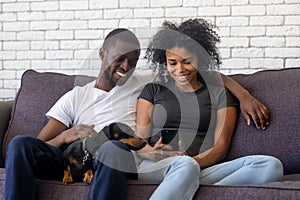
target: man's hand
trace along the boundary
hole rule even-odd
[[[248,92],[248,95],[244,96],[243,99],[240,100],[240,105],[241,111],[243,115],[246,120],[248,125],[250,125],[251,121],[251,117],[253,121],[256,127],[256,128],[260,129],[265,130],[269,124],[269,116],[270,114],[268,108],[250,94]]]
[[[94,128],[94,125],[86,125],[80,124],[62,132],[61,137],[62,137],[65,144],[68,144],[73,142],[79,139],[83,139],[87,137],[91,137],[92,135],[96,134],[96,131],[92,128]]]

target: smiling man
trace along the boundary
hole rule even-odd
[[[97,79],[89,83],[82,87],[76,87],[62,96],[46,114],[49,118],[48,122],[38,135],[37,138],[26,136],[17,136],[10,143],[7,151],[6,160],[6,168],[5,199],[9,200],[20,199],[35,199],[35,179],[57,179],[62,180],[63,174],[63,147],[79,139],[82,139],[94,134],[99,131],[104,127],[114,122],[121,122],[133,127],[135,123],[136,99],[142,85],[138,84],[136,76],[131,74],[134,72],[140,53],[140,45],[138,40],[132,32],[126,29],[115,29],[107,35],[99,52],[101,63],[100,72]],[[120,172],[101,163],[99,159],[95,155],[94,164],[94,177],[90,186],[89,199],[120,199],[124,198],[125,186],[124,181],[128,173],[120,170]],[[123,142],[116,141],[116,145],[125,152],[128,152],[126,156],[109,157],[109,161],[115,159],[123,165],[128,166],[133,173],[135,170],[135,163],[132,155],[128,147]],[[121,185],[117,193],[111,183],[115,183]],[[108,151],[114,151],[109,146]]]

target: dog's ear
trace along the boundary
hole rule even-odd
[[[111,125],[107,126],[106,126],[100,131],[104,133],[108,140],[110,140],[114,139],[113,134],[112,136]]]

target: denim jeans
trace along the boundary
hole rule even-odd
[[[260,155],[244,156],[228,162],[221,163],[205,169],[201,170],[200,184],[209,185],[231,185],[254,184],[259,184],[278,181],[281,181],[283,176],[283,167],[281,162],[277,158],[270,156]]]
[[[108,200],[112,199],[121,200],[126,200],[126,185],[127,179],[137,179],[137,171],[133,155],[127,145],[119,141],[111,140],[104,143],[99,149],[96,153],[94,159],[94,171],[95,169],[93,180],[89,189],[88,200]]]
[[[5,172],[6,170],[4,200],[18,200],[23,199],[27,200],[35,199],[34,193],[35,187],[35,182],[36,178],[45,179],[58,179],[62,180],[63,174],[63,168],[62,151],[59,149],[47,144],[36,138],[28,136],[23,136],[19,135],[12,139],[8,146],[6,157],[6,161]]]
[[[62,151],[58,148],[52,146],[36,138],[28,136],[16,136],[9,144],[6,156],[6,168],[5,187],[4,200],[30,200],[35,199],[35,186],[36,178],[43,179],[62,180],[63,174],[63,164]],[[126,198],[126,180],[129,178],[137,178],[136,169],[134,158],[129,149],[124,143],[117,141],[109,141],[101,146],[94,160],[94,177],[90,187],[88,199],[95,200],[116,199],[121,200]],[[126,166],[127,171],[118,170],[111,166]],[[119,151],[121,148],[121,152],[127,152],[126,156]],[[114,189],[118,187],[118,192]]]
[[[145,160],[136,169],[134,158],[129,149],[125,144],[119,141],[108,141],[97,151],[94,161],[94,167],[95,171],[93,180],[90,186],[88,199],[94,200],[101,199],[116,199],[121,200],[126,198],[126,180],[130,178],[136,179],[136,170],[140,180],[160,181],[161,183],[151,197],[152,200],[169,199],[192,199],[200,184],[232,185],[241,184],[255,184],[276,181],[280,181],[283,175],[283,168],[281,162],[276,158],[269,156],[247,156],[223,163],[201,170],[198,164],[193,158],[186,156],[169,157],[158,162],[154,162]],[[61,150],[45,143],[38,139],[28,136],[17,136],[11,140],[8,147],[6,157],[6,168],[5,191],[4,195],[6,200],[23,199],[34,199],[35,179],[57,179],[61,180],[63,176],[63,162]],[[114,190],[118,187],[118,193]]]
[[[183,165],[183,163],[190,162],[192,163],[188,156],[175,157],[171,157],[160,161],[156,163],[145,159],[140,165],[138,169],[140,180],[160,181],[161,183],[150,199],[156,200],[165,199],[163,200],[180,199],[192,199],[193,195],[199,187],[199,183],[203,185],[233,185],[254,184],[269,183],[267,182],[281,181],[283,176],[283,167],[281,163],[278,159],[271,156],[257,155],[247,156],[212,166],[201,170],[200,177],[196,169],[188,165]],[[191,173],[187,172],[191,169]]]
[[[161,182],[158,187],[152,195],[150,199],[153,200],[175,200],[173,199],[187,200],[192,199],[199,186],[200,168],[197,162],[192,158],[188,156],[174,156],[161,160],[157,162],[153,162],[148,160],[145,160],[138,166],[139,180],[153,181],[157,181]]]

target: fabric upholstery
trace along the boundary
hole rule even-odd
[[[280,159],[284,166],[284,170],[285,174],[300,173],[300,153],[299,148],[300,137],[299,130],[300,126],[299,122],[300,104],[300,70],[296,68],[289,68],[291,69],[277,70],[267,70],[248,75],[237,75],[231,76],[247,89],[252,94],[264,103],[270,109],[270,124],[265,131],[257,130],[253,124],[249,127],[245,121],[244,117],[240,114],[230,150],[227,160],[228,160],[246,155],[259,154],[272,155]]]
[[[93,77],[83,76],[71,76],[58,73],[54,73],[48,72],[40,73],[33,70],[27,70],[23,75],[21,81],[21,86],[16,96],[14,105],[12,110],[11,119],[7,132],[6,132],[2,148],[2,158],[4,158],[6,149],[9,142],[13,137],[19,134],[36,136],[44,126],[48,120],[45,116],[45,114],[60,97],[68,91],[72,89],[76,85],[81,85],[86,83],[96,78]]]
[[[230,160],[241,156],[255,154],[264,154],[276,156],[283,162],[285,174],[283,182],[279,182],[259,185],[229,186],[200,186],[194,198],[195,199],[288,199],[300,199],[300,171],[299,130],[300,126],[299,121],[299,98],[300,90],[299,86],[300,68],[293,68],[281,70],[267,70],[248,75],[233,75],[232,77],[247,89],[252,94],[268,106],[271,113],[271,123],[266,131],[257,130],[253,125],[247,126],[243,116],[240,114],[230,150],[226,160]],[[12,113],[12,118],[4,139],[3,154],[5,156],[5,150],[9,141],[18,134],[37,135],[40,130],[47,121],[45,114],[48,110],[56,101],[61,96],[76,85],[82,85],[94,79],[94,77],[78,76],[69,76],[57,73],[40,73],[30,70],[23,74],[21,87],[16,98]],[[36,195],[37,199],[61,199],[65,200],[76,199],[85,199],[88,192],[88,185],[81,183],[77,183],[69,185],[62,184],[60,181],[37,180]],[[128,200],[148,199],[159,184],[153,182],[133,181],[128,181],[127,196]],[[5,170],[4,168],[0,168],[0,199],[3,199]]]

